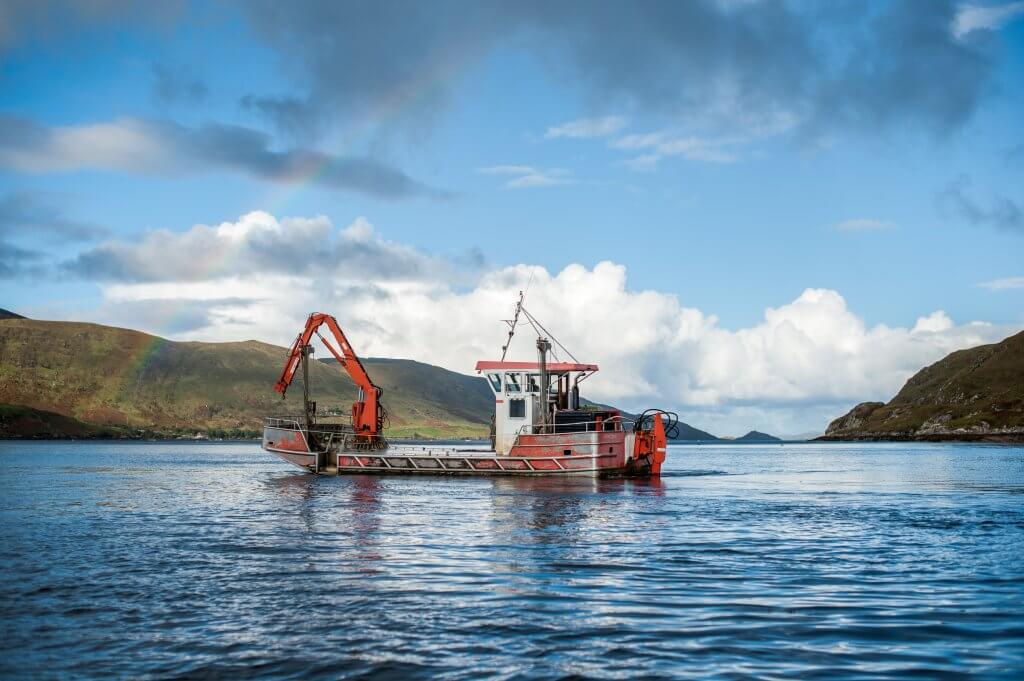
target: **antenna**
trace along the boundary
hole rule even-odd
[[[524,291],[519,291],[519,299],[517,303],[513,319],[509,320],[502,320],[509,325],[508,338],[505,345],[502,346],[502,354],[501,361],[504,361],[513,338],[520,314],[523,308],[523,302],[525,294]]]

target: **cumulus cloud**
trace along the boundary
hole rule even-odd
[[[891,229],[895,226],[891,223],[874,219],[862,218],[846,220],[838,223],[833,227],[838,231],[847,232],[870,231],[877,231]]]
[[[519,292],[530,283],[527,305],[579,359],[599,363],[603,370],[587,383],[587,397],[633,409],[653,405],[675,407],[726,430],[742,427],[735,414],[760,415],[756,425],[786,433],[817,428],[862,399],[889,399],[912,373],[955,349],[997,340],[1016,330],[977,322],[957,324],[941,310],[923,316],[907,327],[866,324],[836,291],[809,288],[793,301],[766,310],[760,323],[736,330],[721,328],[715,315],[684,305],[675,294],[630,288],[625,267],[608,261],[589,268],[574,263],[557,272],[523,264],[486,271],[460,286],[428,256],[381,239],[366,220],[356,220],[344,230],[334,230],[337,242],[326,259],[331,267],[281,266],[266,259],[271,251],[293,261],[282,241],[285,234],[319,239],[332,230],[324,218],[277,220],[266,213],[252,213],[233,223],[176,233],[152,234],[114,250],[126,268],[129,258],[142,262],[156,275],[137,269],[100,282],[105,299],[104,319],[133,327],[141,324],[131,316],[148,304],[180,311],[195,303],[197,312],[184,332],[161,327],[156,319],[148,330],[199,340],[260,339],[286,345],[312,309],[338,315],[361,355],[415,358],[468,374],[477,359],[496,357],[505,336],[504,324]],[[376,272],[377,262],[390,261],[396,252],[421,265],[411,273]],[[512,345],[512,356],[528,359],[535,353],[529,329],[523,328]],[[378,255],[345,258],[344,252],[359,245]],[[175,256],[176,249],[188,249],[200,262]]]
[[[134,241],[111,241],[85,251],[63,265],[67,272],[92,280],[113,282],[203,282],[245,276],[249,273],[314,276],[325,276],[336,270],[343,270],[347,275],[369,280],[413,280],[442,276],[444,264],[409,247],[379,238],[366,218],[359,218],[344,230],[337,230],[326,217],[278,219],[268,213],[257,211],[245,215],[235,222],[225,222],[215,226],[197,225],[186,231],[150,230]]]
[[[242,173],[260,179],[282,183],[311,182],[327,188],[358,192],[382,198],[396,199],[419,195],[444,196],[442,192],[427,187],[399,170],[372,158],[335,156],[314,150],[297,148],[279,150],[272,148],[270,137],[258,131],[240,126],[212,124],[191,128],[167,122],[127,118],[101,123],[47,128],[25,119],[0,116],[0,166],[19,171],[33,173],[59,172],[94,169],[139,173],[168,174],[194,173],[216,168]]]
[[[541,169],[533,166],[515,165],[497,165],[478,169],[478,173],[488,175],[508,176],[508,178],[502,186],[506,189],[519,189],[537,187],[546,187],[570,184],[576,182],[568,169],[556,168]]]
[[[939,207],[946,213],[975,225],[986,225],[1012,231],[1024,230],[1024,210],[1012,199],[1001,196],[994,196],[988,204],[974,198],[970,193],[971,180],[967,177],[962,176],[948,185],[938,196]]]
[[[620,116],[605,116],[607,117],[579,119],[548,128],[543,136],[547,139],[568,138],[584,138],[605,137],[617,133],[627,125],[627,120]]]

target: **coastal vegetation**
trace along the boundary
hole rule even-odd
[[[821,440],[911,440],[1024,441],[1024,331],[997,343],[957,351],[916,373],[890,402],[864,402],[831,423]]]
[[[272,391],[287,352],[284,348],[256,341],[222,343],[176,342],[135,331],[87,323],[40,321],[7,317],[0,324],[0,416],[0,437],[196,437],[257,437],[264,417],[293,415],[301,412],[301,381],[294,386],[287,401]],[[389,435],[396,437],[451,438],[486,438],[492,398],[483,380],[408,360],[368,359],[363,362],[383,390],[390,417]],[[345,414],[355,395],[355,387],[344,373],[324,362],[311,363],[311,394],[322,411]]]

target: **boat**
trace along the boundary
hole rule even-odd
[[[485,378],[495,400],[489,446],[391,443],[384,434],[387,417],[382,390],[373,383],[334,316],[313,312],[291,348],[280,377],[273,389],[284,396],[300,369],[303,376],[303,415],[267,418],[263,429],[262,448],[309,473],[324,475],[369,474],[638,477],[659,476],[667,451],[667,440],[679,421],[674,413],[654,408],[635,416],[581,401],[579,384],[599,370],[599,365],[554,357],[550,334],[537,333],[537,362],[505,360],[520,314],[527,317],[536,329],[547,331],[524,307],[521,293],[500,360],[478,360],[475,371]],[[321,417],[309,395],[309,360],[315,335],[353,380],[359,392],[345,421]],[[319,332],[324,325],[334,338],[333,344]]]

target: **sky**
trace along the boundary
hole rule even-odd
[[[1024,2],[778,2],[767,0],[604,2],[340,2],[335,0],[129,3],[112,0],[3,0],[0,4],[0,306],[34,318],[96,322],[141,330],[176,340],[290,342],[312,310],[335,314],[362,355],[412,358],[469,374],[477,360],[497,357],[520,290],[531,313],[580,360],[601,365],[585,396],[634,410],[653,406],[677,410],[686,422],[718,434],[819,432],[859,401],[889,399],[913,373],[953,350],[999,340],[1024,328]],[[517,334],[511,356],[531,360],[535,333],[526,327]]]

